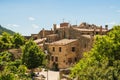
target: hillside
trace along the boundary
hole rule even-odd
[[[11,30],[5,28],[0,25],[0,35],[4,32],[6,32],[12,35],[13,35],[14,33],[16,33]]]

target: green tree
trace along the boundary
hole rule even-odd
[[[25,40],[23,36],[18,33],[15,33],[13,36],[13,43],[15,48],[19,48],[21,46],[25,43]]]
[[[5,52],[1,52],[0,54],[0,58],[2,61],[6,61],[7,62],[12,61],[13,55],[12,54],[7,52],[6,50]]]
[[[27,66],[28,69],[32,69],[40,66],[43,64],[44,57],[44,53],[41,51],[37,45],[38,44],[36,44],[31,40],[27,42],[23,48],[22,62],[23,64]]]
[[[22,65],[21,59],[18,59],[9,63],[10,66],[16,66],[17,68],[21,65]]]
[[[8,49],[12,47],[11,38],[11,37],[8,33],[4,32],[3,34],[2,32],[2,37],[0,37],[0,51],[2,51]]]
[[[27,72],[27,67],[24,65],[20,65],[18,68],[18,73],[25,74],[26,70]]]
[[[0,80],[16,80],[16,78],[14,74],[9,72],[4,72],[6,71],[0,73]]]
[[[7,72],[11,72],[12,73],[17,74],[17,67],[15,66],[6,66],[4,70]]]
[[[120,80],[120,56],[119,58],[120,54],[120,26],[114,26],[114,27],[107,35],[101,36],[96,36],[95,38],[95,42],[93,47],[90,52],[84,53],[84,57],[80,60],[78,64],[77,64],[72,68],[71,75],[72,78],[77,77],[79,78],[77,79],[84,80]]]
[[[5,66],[12,61],[12,58],[14,56],[6,51],[5,52],[1,52],[0,55],[0,70],[3,71]]]
[[[11,43],[11,41],[10,34],[9,34],[5,32],[3,33],[2,34],[1,41],[3,41],[5,43]]]

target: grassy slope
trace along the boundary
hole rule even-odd
[[[13,35],[14,33],[16,33],[11,30],[5,28],[0,25],[0,35],[4,32],[6,32],[12,35]]]

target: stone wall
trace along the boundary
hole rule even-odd
[[[47,35],[46,38],[47,38],[46,42],[50,42],[49,43],[59,40],[59,38],[58,34],[50,34],[52,35]]]
[[[64,45],[49,45],[49,52],[51,53],[50,57],[50,61],[49,66],[51,69],[53,66],[54,61],[56,63],[58,63],[58,68],[61,68],[59,69],[63,68],[67,68],[71,66],[73,65],[71,64],[74,64],[77,60],[77,56],[79,52],[79,48],[78,45],[79,47],[78,41],[77,41]],[[75,47],[75,51],[73,53],[72,51],[72,47]],[[55,60],[55,57],[58,57],[58,61]],[[61,53],[59,50],[60,46],[61,48]],[[55,49],[55,51],[53,51],[53,46]],[[52,60],[52,57],[54,57],[54,60]]]
[[[77,39],[81,36],[81,32],[77,30],[73,29],[73,27],[70,27],[70,38],[73,39]]]
[[[54,33],[52,30],[43,30],[45,29],[41,30],[38,34],[38,38],[44,38],[48,36],[46,35],[50,35]]]
[[[77,61],[83,57],[83,53],[89,51],[92,47],[94,39],[94,35],[100,34],[98,35],[103,35],[108,34],[106,33],[110,30],[108,30],[108,26],[107,25],[104,29],[102,26],[97,26],[93,24],[92,25],[85,23],[80,24],[79,26],[75,25],[71,26],[70,25],[69,23],[61,23],[60,25],[60,29],[59,27],[58,29],[56,24],[53,25],[53,31],[51,30],[44,30],[44,29],[39,32],[38,37],[39,38],[44,38],[44,37],[46,38],[45,45],[40,45],[38,46],[44,50],[42,51],[47,50],[48,52],[49,57],[50,55],[49,66],[51,68],[53,68],[53,64],[56,63],[58,66],[58,68],[67,68],[71,66],[77,62]],[[77,41],[63,45],[64,44],[59,45],[61,44],[50,44],[52,43],[59,40],[63,40],[61,39],[77,39]],[[75,47],[75,51],[73,53],[71,50],[72,47]],[[60,46],[61,48],[61,53],[59,50]],[[53,46],[55,49],[55,51],[53,51]],[[54,61],[53,59],[54,57]]]
[[[34,40],[38,39],[38,34],[31,34],[31,36],[33,39]]]
[[[80,58],[79,59],[83,57],[83,53],[91,50],[93,44],[94,36],[87,35],[83,35],[78,39],[79,41],[80,51],[78,52],[82,54],[77,56]]]

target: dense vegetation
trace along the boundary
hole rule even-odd
[[[28,41],[24,39],[25,38],[18,33],[16,33],[12,36],[11,37],[9,33],[4,32],[0,38],[0,80],[31,80],[32,75],[30,74],[32,73],[27,73],[26,71],[30,70],[28,69],[33,69],[42,65],[43,63],[43,61],[45,57],[42,51],[38,48],[37,44],[36,44],[31,40]],[[8,52],[9,49],[21,49],[19,48],[23,49],[22,56],[18,59],[14,59],[14,55],[13,54]]]
[[[0,55],[0,80],[18,80],[22,79],[23,80],[30,80],[30,75],[26,75],[25,73],[27,69],[26,66],[25,66],[21,64],[21,60],[20,59],[16,60],[13,60],[12,57],[13,55],[7,52],[1,52]]]
[[[107,35],[103,36],[96,36],[95,38],[95,42],[93,47],[91,51],[86,53],[84,53],[84,57],[80,60],[78,64],[77,64],[72,68],[71,77],[73,78],[77,78],[79,80],[120,80],[120,26],[114,26],[114,27]]]
[[[3,32],[10,33],[8,34],[13,35],[15,32],[12,31],[3,27],[0,25],[0,36]]]
[[[11,34],[9,34],[5,32],[1,34],[3,35],[0,37],[0,51],[9,50],[7,49],[16,48],[20,48],[20,46],[24,45],[25,41],[24,37],[18,33],[16,33],[12,36],[9,35]]]
[[[25,66],[26,65],[27,68],[29,69],[33,69],[38,67],[42,65],[43,63],[44,58],[45,60],[44,54],[39,48],[37,45],[38,44],[36,44],[32,41],[31,40],[27,42],[23,48],[23,51],[22,62]]]

